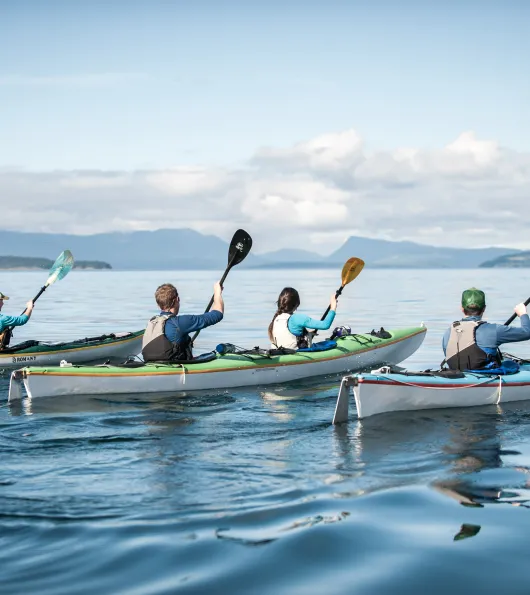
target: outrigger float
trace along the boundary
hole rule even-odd
[[[220,389],[281,383],[323,375],[332,375],[369,368],[376,365],[401,363],[422,345],[427,329],[422,326],[390,331],[388,339],[366,334],[349,335],[336,339],[336,347],[323,351],[301,351],[285,355],[264,355],[258,352],[230,353],[223,355],[213,352],[207,357],[198,357],[195,361],[169,364],[124,364],[120,366],[103,365],[97,366],[80,366],[68,364],[54,367],[26,367],[12,372],[9,393],[9,401],[23,397],[23,386],[29,398],[51,397],[69,395],[102,395],[139,393],[186,392],[199,390]]]

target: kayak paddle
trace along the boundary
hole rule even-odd
[[[509,325],[514,321],[517,316],[517,314],[513,313],[510,317],[504,324],[505,325]],[[524,303],[525,306],[528,306],[530,303],[530,298],[528,298]]]
[[[341,275],[342,283],[341,287],[336,291],[335,297],[338,298],[342,293],[344,287],[356,278],[360,274],[363,269],[365,264],[363,260],[356,257],[352,257],[346,261],[343,267]],[[331,307],[330,304],[321,318],[321,320],[324,320],[329,312]]]
[[[51,285],[57,281],[63,279],[71,270],[74,264],[74,258],[72,254],[69,250],[64,250],[59,256],[51,267],[47,281],[41,288],[32,301],[35,303],[45,290]],[[8,327],[0,337],[0,349],[4,348],[8,346],[12,335],[12,329],[15,327]],[[23,315],[26,309],[22,313]]]
[[[243,261],[250,251],[252,246],[252,238],[247,232],[239,228],[235,233],[230,243],[228,254],[228,265],[220,281],[220,285],[222,286],[231,268]],[[212,296],[208,305],[206,308],[205,313],[209,312],[214,300],[214,296]],[[200,330],[195,332],[195,333],[191,339],[191,344],[192,346],[200,332]]]
[[[45,290],[56,281],[61,280],[70,272],[74,264],[74,258],[72,254],[69,250],[64,250],[59,256],[54,263],[50,270],[49,276],[45,284],[41,288],[37,295],[32,300],[34,304]]]

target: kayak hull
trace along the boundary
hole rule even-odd
[[[36,366],[58,366],[62,360],[77,364],[92,362],[102,363],[108,359],[117,359],[122,360],[131,355],[137,355],[141,350],[143,330],[130,333],[121,333],[110,335],[105,335],[106,339],[98,338],[60,343],[51,343],[39,342],[31,347],[11,352],[0,352],[0,370],[14,369],[29,365]]]
[[[522,364],[519,373],[509,375],[497,376],[466,373],[463,378],[452,378],[433,376],[374,372],[370,374],[360,374],[343,378],[334,419],[334,424],[347,420],[347,405],[350,389],[352,387],[359,419],[388,412],[489,405],[530,399],[530,364]]]
[[[27,395],[32,398],[79,394],[89,395],[174,392],[183,392],[273,384],[330,374],[340,374],[349,371],[365,369],[383,363],[399,363],[416,351],[424,340],[426,328],[417,327],[393,332],[391,339],[382,339],[364,335],[357,335],[361,342],[349,337],[339,340],[337,348],[327,351],[278,356],[269,358],[255,358],[232,354],[219,357],[212,362],[196,364],[152,364],[136,368],[127,368],[112,366],[86,367],[81,366],[46,368],[31,367],[22,369],[12,375],[11,383],[23,382]],[[18,391],[14,389],[13,394],[18,395]]]

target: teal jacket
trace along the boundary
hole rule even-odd
[[[29,318],[28,316],[24,314],[19,316],[7,316],[0,313],[0,332],[4,331],[7,327],[20,326],[24,325],[28,322]]]
[[[288,328],[290,332],[296,336],[302,336],[305,329],[325,330],[329,329],[335,318],[336,311],[330,310],[323,321],[313,319],[303,314],[295,313],[288,319]]]

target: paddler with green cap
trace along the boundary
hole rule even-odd
[[[9,316],[5,315],[0,312],[0,349],[4,344],[3,337],[3,333],[12,327],[25,325],[28,321],[31,315],[33,308],[33,302],[29,301],[26,305],[26,308],[23,314],[19,316]],[[0,291],[0,311],[1,311],[5,301],[10,298]]]
[[[504,343],[518,342],[530,339],[530,321],[525,304],[521,303],[514,307],[514,311],[520,318],[520,328],[499,324],[489,323],[482,320],[486,305],[485,293],[479,289],[473,287],[462,292],[461,306],[465,317],[460,320],[455,321],[445,333],[443,339],[443,347],[446,357],[445,361],[450,369],[459,370],[477,370],[498,367],[501,363],[499,348]]]

